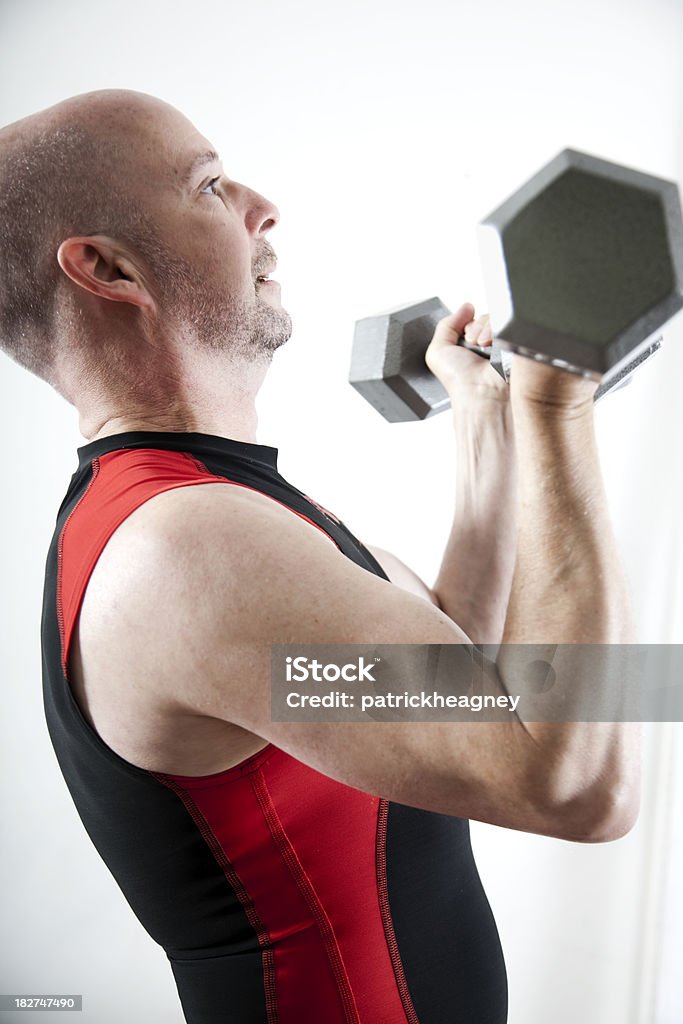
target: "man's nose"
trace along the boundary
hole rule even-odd
[[[245,223],[250,234],[255,236],[264,235],[280,221],[280,213],[276,206],[263,196],[251,189],[235,181],[234,185],[239,189],[241,201],[245,212]]]

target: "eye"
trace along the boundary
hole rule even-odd
[[[210,194],[217,195],[216,187],[218,182],[220,181],[220,177],[215,177],[208,182],[200,191],[204,194]]]

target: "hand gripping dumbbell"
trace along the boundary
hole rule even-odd
[[[457,343],[489,359],[493,368],[507,381],[514,352],[599,381],[594,400],[628,382],[634,370],[660,348],[662,326],[683,307],[683,220],[677,185],[670,182],[568,148],[561,153],[479,224],[480,250],[494,342],[485,350],[461,340]],[[437,297],[356,321],[349,381],[388,421],[421,420],[449,408],[449,396],[425,363],[424,356],[438,321],[450,312]]]

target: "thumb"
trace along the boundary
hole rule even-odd
[[[434,355],[437,351],[457,344],[458,339],[463,335],[465,326],[474,318],[474,306],[470,303],[463,303],[458,310],[441,319],[437,324],[433,338],[429,345],[430,355]]]

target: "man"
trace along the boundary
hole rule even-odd
[[[174,108],[141,93],[105,91],[76,97],[5,128],[0,136],[1,332],[3,350],[56,388],[78,410],[84,446],[61,508],[47,562],[43,620],[44,694],[47,724],[63,773],[85,827],[144,927],[167,952],[188,1023],[349,1024],[502,1024],[508,1011],[505,969],[497,931],[472,858],[468,818],[585,843],[613,840],[632,827],[638,808],[638,735],[629,725],[571,723],[276,723],[270,717],[270,655],[273,642],[417,644],[527,643],[620,644],[633,640],[630,608],[601,483],[592,416],[593,382],[516,357],[509,390],[477,357],[454,345],[461,333],[490,344],[489,324],[467,304],[438,326],[426,360],[452,395],[459,447],[458,515],[433,589],[392,556],[362,545],[345,525],[279,475],[276,449],[256,443],[255,398],[275,351],[289,339],[291,325],[274,280],[275,256],[267,236],[280,216],[270,201],[228,177],[211,145]],[[511,536],[500,536],[501,509],[513,509],[517,486],[521,516]],[[506,692],[499,667],[488,662],[485,669],[491,693]]]

